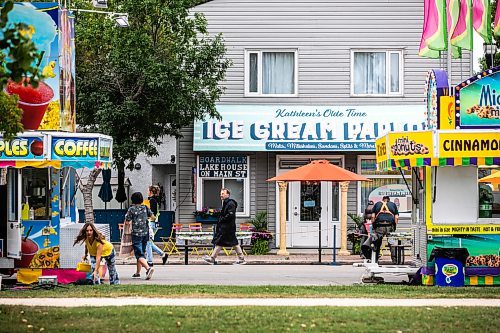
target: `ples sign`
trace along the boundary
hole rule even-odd
[[[9,141],[0,140],[0,157],[4,157],[19,158],[28,157],[30,153],[36,156],[43,156],[43,141],[38,139],[33,139],[30,144],[30,139],[26,138],[16,138]]]

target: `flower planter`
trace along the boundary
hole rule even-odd
[[[196,222],[207,223],[217,223],[218,219],[218,217],[212,216],[205,217],[197,216],[195,218]]]

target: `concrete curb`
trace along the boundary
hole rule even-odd
[[[500,299],[458,299],[454,298],[438,299],[391,299],[369,298],[257,298],[148,298],[124,297],[122,298],[0,298],[0,305],[19,306],[39,306],[62,307],[86,307],[90,306],[94,307],[113,306],[158,306],[284,306],[303,307],[320,306],[343,307],[456,307],[500,307]]]

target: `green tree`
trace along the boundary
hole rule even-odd
[[[107,16],[82,12],[77,15],[76,23],[77,77],[77,122],[86,131],[96,131],[113,137],[113,156],[119,177],[123,177],[126,166],[131,169],[138,154],[157,155],[157,147],[163,136],[180,136],[181,129],[192,124],[193,120],[219,116],[214,105],[224,91],[219,83],[224,80],[226,70],[231,63],[224,57],[226,49],[221,35],[210,36],[207,31],[207,23],[203,15],[190,13],[190,8],[200,2],[192,0],[165,1],[161,0],[144,0],[139,3],[134,0],[115,0],[108,10],[129,13],[129,28],[118,28]],[[89,3],[85,1],[75,1],[76,6],[82,10]],[[98,171],[92,171],[91,178],[95,175]]]
[[[13,5],[12,1],[8,1],[4,5],[0,12],[0,133],[4,138],[9,139],[24,130],[21,122],[22,114],[22,110],[17,107],[17,97],[8,95],[2,92],[5,86],[9,80],[20,82],[26,77],[30,77],[29,84],[36,88],[39,80],[39,73],[38,66],[33,65],[40,57],[31,39],[30,27],[24,24],[9,24],[8,19],[8,13],[13,9]],[[24,83],[27,84],[27,79]]]
[[[492,2],[491,0],[491,17],[492,31],[493,33],[495,17],[497,6],[498,1],[497,0],[493,0]],[[492,67],[494,67],[500,65],[500,53],[496,52],[493,56],[493,60]],[[486,55],[483,56],[483,57],[479,59],[481,70],[484,70],[488,68],[486,59]],[[493,44],[498,48],[500,44],[500,37],[498,36],[494,36],[493,34]],[[488,55],[488,61],[491,61],[491,55]]]

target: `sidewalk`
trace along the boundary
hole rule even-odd
[[[132,297],[124,297],[120,298],[26,298],[22,299],[18,298],[0,298],[0,305],[41,306],[72,307],[89,307],[130,306],[209,306],[298,306],[302,307],[319,306],[350,307],[452,307],[460,306],[461,307],[500,307],[500,299],[462,299],[458,298],[434,299],[388,299],[366,298],[250,298],[154,298]]]
[[[260,255],[249,255],[245,257],[248,264],[253,265],[265,265],[269,264],[286,265],[296,265],[319,264],[319,255],[317,250],[307,250],[308,252],[291,253],[287,256],[281,256],[276,254]],[[355,263],[363,261],[359,255],[340,256],[336,255],[336,265],[351,265]],[[168,261],[168,265],[184,265],[184,251],[180,254],[174,254],[169,256]],[[232,264],[237,258],[234,252],[228,257],[222,251],[217,260],[219,264]],[[204,254],[190,254],[188,258],[189,265],[207,264],[202,259]],[[321,259],[321,264],[331,264],[333,260],[332,250],[324,250]],[[136,264],[135,257],[129,257],[127,258],[117,258],[117,264]],[[392,264],[390,256],[384,256],[379,260],[380,264]],[[154,255],[154,265],[161,265],[161,259],[158,255]],[[407,255],[405,264],[410,264],[411,259]]]

